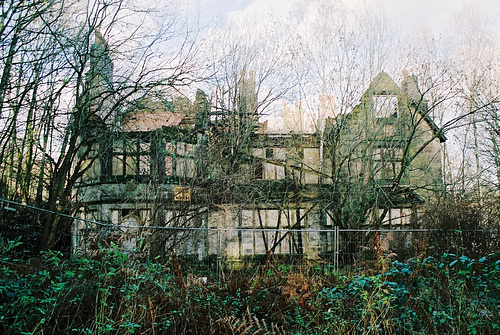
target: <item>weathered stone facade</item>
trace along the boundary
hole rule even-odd
[[[408,77],[400,89],[385,72],[377,76],[357,107],[348,115],[336,115],[331,97],[323,97],[320,103],[322,118],[315,131],[304,131],[302,111],[298,105],[283,112],[284,127],[281,133],[266,133],[263,125],[258,123],[257,98],[252,76],[247,79],[242,72],[236,103],[237,112],[215,105],[211,106],[203,92],[199,91],[193,103],[184,98],[165,100],[143,99],[121,117],[118,131],[110,131],[107,145],[96,143],[95,151],[105,147],[105,151],[82,178],[77,194],[82,217],[122,226],[123,235],[127,235],[127,227],[144,226],[223,229],[234,228],[242,229],[221,241],[200,235],[181,246],[181,242],[165,232],[129,236],[123,240],[128,249],[144,248],[145,242],[151,253],[161,254],[174,250],[204,257],[214,251],[214,244],[221,246],[228,257],[236,258],[249,255],[265,254],[271,250],[276,253],[321,254],[324,236],[311,234],[304,240],[292,234],[277,236],[277,230],[310,228],[329,229],[335,226],[390,225],[402,226],[409,223],[420,203],[441,187],[441,145],[446,140],[428,114],[425,101],[413,91],[415,78]],[[75,248],[84,243],[77,233],[87,227],[83,221],[75,224]],[[360,212],[359,218],[347,217],[349,213]],[[354,198],[360,203],[351,209]],[[263,229],[256,234],[252,228]]]

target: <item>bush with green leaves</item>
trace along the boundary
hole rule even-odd
[[[406,261],[382,262],[378,269],[359,269],[353,272],[338,273],[328,266],[315,264],[295,266],[278,262],[234,271],[209,278],[207,282],[200,280],[200,274],[185,271],[174,256],[166,263],[133,259],[114,245],[102,249],[95,258],[66,259],[56,252],[45,252],[38,258],[27,261],[11,257],[11,251],[22,246],[19,241],[3,242],[0,261],[0,334],[207,334],[347,334],[491,334],[500,332],[500,256],[492,254],[476,259],[450,254]]]
[[[492,254],[476,260],[451,254],[446,254],[439,258],[430,257],[423,259],[413,259],[405,263],[396,261],[384,272],[369,276],[358,275],[338,277],[340,280],[335,287],[324,288],[320,293],[322,309],[322,318],[326,321],[335,320],[336,326],[342,325],[344,331],[367,334],[371,333],[376,334],[491,334],[500,332],[500,259],[498,255]]]

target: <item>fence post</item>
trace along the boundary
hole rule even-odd
[[[339,233],[338,226],[335,226],[334,239],[334,268],[335,272],[338,272],[339,264]]]
[[[218,225],[217,230],[217,238],[218,242],[217,251],[217,273],[219,283],[222,279],[221,277],[222,271],[222,264],[221,245],[221,237],[220,228]]]

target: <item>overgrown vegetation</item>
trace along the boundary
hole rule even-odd
[[[455,195],[449,194],[438,201],[427,204],[424,215],[420,219],[420,227],[433,229],[432,235],[431,233],[425,243],[433,252],[438,253],[453,252],[459,254],[463,253],[471,257],[479,258],[493,250],[495,251],[500,250],[500,241],[491,230],[498,233],[500,219],[499,200],[497,196],[484,197],[480,199],[471,194],[461,194]]]
[[[494,253],[477,259],[451,254],[409,260],[405,262],[382,260],[373,268],[357,269],[348,273],[336,273],[324,264],[311,264],[295,266],[272,262],[263,267],[235,270],[225,274],[205,273],[186,273],[175,257],[166,264],[132,261],[126,253],[121,252],[114,246],[101,250],[100,256],[92,259],[80,258],[65,260],[58,253],[44,252],[39,259],[26,262],[12,257],[22,245],[16,241],[2,241],[0,291],[0,333],[5,334],[122,334],[126,333],[149,334],[426,334],[493,334],[500,330],[500,256]]]

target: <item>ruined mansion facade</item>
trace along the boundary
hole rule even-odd
[[[119,117],[107,122],[101,121],[104,136],[84,149],[97,155],[89,155],[75,197],[81,208],[79,214],[82,219],[103,222],[120,227],[122,235],[118,240],[128,249],[146,248],[153,254],[163,254],[175,250],[204,257],[212,253],[215,243],[229,257],[235,258],[269,253],[322,254],[327,236],[319,231],[335,228],[388,227],[402,227],[415,224],[419,207],[433,194],[442,190],[442,145],[446,139],[430,116],[426,100],[418,93],[416,79],[408,75],[399,86],[386,73],[381,73],[374,79],[356,107],[348,114],[337,115],[332,97],[320,97],[317,127],[307,127],[306,117],[299,105],[284,108],[282,115],[283,125],[279,131],[270,131],[265,123],[259,122],[258,99],[252,74],[243,73],[233,90],[232,101],[210,99],[200,90],[193,101],[180,97],[157,98],[149,96],[134,101]],[[88,248],[90,223],[84,221],[75,221],[73,243],[76,248]],[[112,63],[103,52],[106,71],[97,82],[112,86]],[[211,229],[235,230],[220,241],[213,241],[205,232]],[[298,231],[305,228],[318,230],[318,234],[309,234],[306,240],[285,230]],[[136,227],[166,227],[170,229],[140,229]],[[196,233],[196,239],[186,236],[192,231]]]

